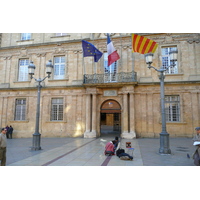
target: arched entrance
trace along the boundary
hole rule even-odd
[[[101,113],[100,120],[100,130],[101,136],[120,136],[121,132],[121,107],[119,103],[117,101],[113,100],[106,100],[101,106],[100,115]]]

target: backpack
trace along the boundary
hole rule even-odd
[[[119,156],[121,153],[125,153],[125,150],[120,148],[116,151],[116,154],[119,158]]]

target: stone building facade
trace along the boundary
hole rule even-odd
[[[32,137],[35,127],[35,121],[37,97],[37,91],[36,82],[28,76],[28,65],[31,60],[36,65],[35,78],[42,78],[46,76],[45,70],[47,61],[52,59],[54,67],[52,75],[42,83],[40,111],[40,132],[43,137],[82,137],[89,138],[101,136],[102,125],[108,125],[121,132],[121,136],[125,138],[146,137],[159,137],[161,129],[160,88],[159,74],[155,70],[147,68],[144,55],[132,52],[130,33],[111,33],[111,39],[120,56],[119,60],[110,67],[107,67],[107,54],[106,35],[101,33],[3,33],[0,36],[0,70],[1,74],[0,85],[0,122],[1,126],[11,125],[15,128],[13,137]],[[165,86],[165,102],[167,125],[167,130],[171,137],[188,137],[195,134],[194,128],[200,124],[200,33],[177,33],[147,34],[139,34],[154,40],[158,43],[158,48],[154,55],[153,66],[158,68],[169,65],[169,49],[178,48],[178,60],[175,67],[166,71]],[[96,64],[91,56],[83,58],[82,43],[83,39],[94,44],[104,55]]]

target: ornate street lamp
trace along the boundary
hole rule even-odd
[[[151,65],[153,62],[153,54],[151,53],[145,54],[146,62],[148,65],[149,70],[151,68],[155,69],[158,72],[160,72],[160,77],[159,75],[160,83],[160,97],[161,107],[162,125],[162,131],[160,134],[160,146],[159,153],[162,154],[171,154],[171,151],[169,147],[169,134],[166,129],[166,123],[165,106],[165,100],[164,83],[165,76],[164,72],[170,67],[174,67],[177,60],[177,58],[178,50],[174,50],[169,52],[170,57],[170,61],[172,61],[172,64],[167,68],[161,67],[161,69],[157,69]]]
[[[37,83],[38,81],[37,89],[38,87],[37,100],[37,107],[36,116],[35,133],[33,135],[33,145],[31,149],[32,150],[41,150],[40,143],[40,138],[41,134],[39,132],[39,126],[40,110],[40,94],[42,86],[41,87],[41,82],[43,82],[46,78],[50,78],[50,76],[52,72],[53,67],[52,62],[50,59],[49,61],[46,65],[46,73],[48,74],[45,78],[41,79],[42,78],[37,79],[33,77],[35,70],[36,67],[35,66],[32,61],[30,63],[28,67],[30,77],[34,79]]]

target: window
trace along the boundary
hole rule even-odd
[[[55,57],[54,60],[54,79],[64,79],[65,77],[65,57],[63,56],[59,57]]]
[[[26,117],[26,99],[16,99],[15,110],[15,120],[22,121],[24,121]]]
[[[171,122],[176,122],[180,121],[180,100],[179,96],[165,96],[165,107],[166,117],[166,121]]]
[[[52,99],[51,108],[51,121],[62,121],[63,119],[63,100],[62,98],[58,98],[56,99]]]
[[[29,60],[27,59],[20,59],[19,62],[19,70],[18,77],[18,81],[27,81],[29,80],[28,71]]]
[[[163,47],[162,50],[162,65],[164,68],[168,68],[166,72],[168,74],[177,74],[178,72],[178,64],[176,60],[175,65],[174,67],[169,67],[172,63],[171,64],[169,53],[171,50],[174,50],[178,48],[174,47]]]
[[[21,40],[30,40],[31,38],[31,33],[22,33],[21,36]]]
[[[56,36],[63,36],[67,35],[67,33],[56,33]]]
[[[117,69],[117,61],[116,61],[112,64],[109,66],[108,65],[108,53],[104,53],[104,78],[105,82],[113,82],[117,81],[117,75],[116,77]]]

